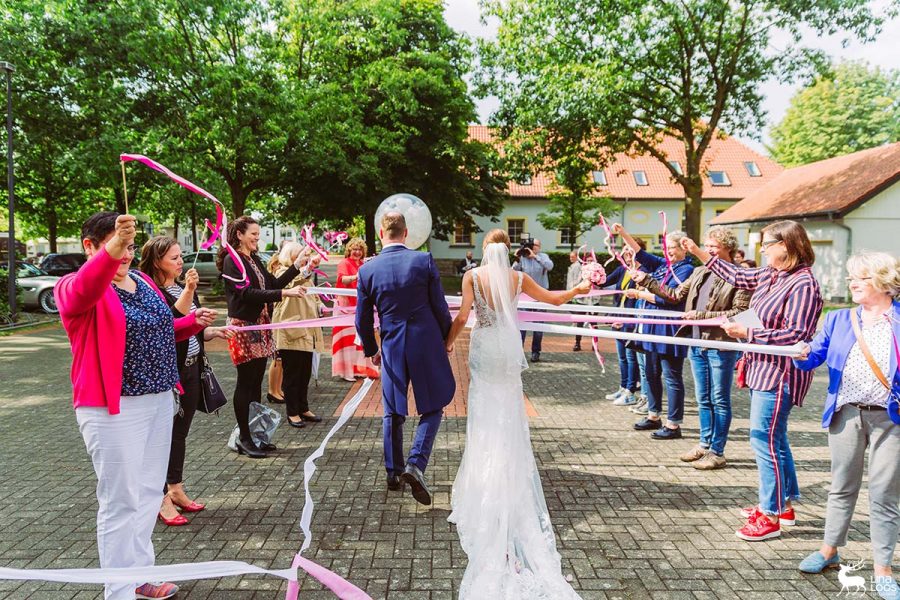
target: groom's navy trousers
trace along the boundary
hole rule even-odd
[[[452,321],[440,281],[438,270],[430,254],[410,250],[401,245],[387,246],[382,253],[361,267],[357,289],[356,327],[367,357],[379,352],[374,330],[374,312],[377,307],[380,323],[382,366],[381,382],[383,395],[385,468],[390,473],[401,473],[407,462],[414,464],[422,471],[426,469],[444,408],[451,401],[455,391],[455,383],[444,343]],[[403,460],[403,424],[408,413],[408,391],[411,384],[414,392],[416,409],[421,417],[408,461]]]

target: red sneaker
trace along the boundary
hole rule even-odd
[[[750,518],[745,526],[736,532],[735,535],[740,538],[747,541],[761,541],[781,536],[781,529],[779,523],[773,523],[763,515],[756,515],[755,518]]]
[[[152,600],[167,599],[173,597],[178,593],[179,589],[177,585],[166,582],[156,584],[152,583],[146,583],[135,589],[135,596],[137,599]]]
[[[796,515],[793,507],[788,507],[779,517],[779,521],[782,526],[792,526],[796,525]],[[757,505],[752,507],[748,507],[742,508],[740,512],[741,516],[749,520],[754,519],[759,515],[762,514]]]

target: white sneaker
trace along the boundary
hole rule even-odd
[[[605,399],[610,400],[616,400],[624,393],[629,392],[625,388],[621,387],[619,389],[612,393],[605,395]]]
[[[647,397],[640,394],[636,396],[636,404],[629,409],[632,412],[636,414],[643,415],[649,414],[647,409],[648,403]]]
[[[626,392],[613,401],[613,405],[618,406],[629,406],[637,404],[637,399],[633,393],[627,390]]]

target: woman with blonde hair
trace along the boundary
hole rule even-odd
[[[379,377],[379,371],[370,358],[366,358],[362,345],[357,343],[356,329],[352,326],[333,327],[332,338],[332,376],[342,378],[348,381],[355,381],[355,377],[375,378]],[[355,237],[345,245],[345,258],[338,264],[336,287],[346,289],[356,289],[358,280],[358,272],[364,261],[367,252],[365,241]],[[357,301],[356,296],[337,296],[335,302],[336,314],[354,314]]]
[[[296,428],[303,428],[305,422],[321,422],[321,418],[310,411],[308,403],[308,388],[312,370],[313,353],[322,351],[324,343],[321,329],[317,327],[280,329],[275,331],[275,342],[283,367],[283,391],[288,424]],[[287,270],[302,256],[308,257],[301,273],[285,286],[286,290],[293,287],[309,287],[312,282],[313,271],[321,262],[318,254],[309,255],[309,251],[297,242],[287,242],[278,255],[279,265],[273,274],[278,277]],[[306,294],[298,297],[283,298],[276,306],[273,313],[273,323],[314,319],[320,315],[321,301],[317,294]]]
[[[822,330],[793,363],[800,369],[807,372],[825,363],[829,371],[829,385],[821,424],[828,429],[832,476],[826,511],[824,539],[820,549],[806,557],[798,566],[802,572],[818,573],[841,562],[837,549],[845,545],[862,482],[866,453],[868,449],[868,487],[871,541],[873,549],[876,590],[882,599],[900,599],[900,591],[892,575],[891,565],[900,527],[900,417],[897,400],[900,396],[900,373],[898,367],[900,328],[900,260],[884,252],[867,252],[852,256],[847,263],[849,289],[856,307],[828,312]]]

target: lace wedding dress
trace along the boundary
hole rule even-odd
[[[452,512],[448,520],[456,525],[461,545],[469,558],[460,588],[459,600],[563,600],[580,598],[561,574],[561,564],[532,449],[523,396],[521,370],[526,367],[519,330],[509,322],[521,290],[522,276],[509,268],[506,245],[499,244],[506,270],[481,268],[473,271],[476,323],[471,333],[469,361],[470,373],[466,447],[452,490]],[[488,288],[505,279],[509,282],[505,300],[506,310],[493,310],[502,294]]]

